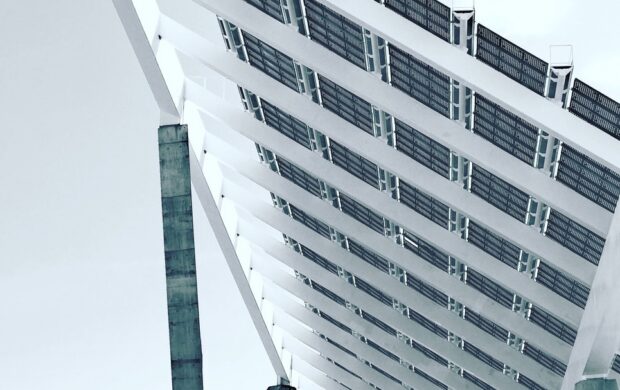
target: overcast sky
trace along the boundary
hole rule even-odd
[[[0,1],[0,147],[0,389],[96,390],[170,389],[170,377],[156,131],[159,115],[110,0],[31,0],[9,1]],[[620,49],[612,39],[620,4],[617,0],[582,1],[574,0],[476,0],[478,21],[546,60],[549,44],[573,43],[576,76],[620,101]],[[263,389],[276,380],[201,211],[195,210],[195,231],[198,256],[201,314],[207,388]]]

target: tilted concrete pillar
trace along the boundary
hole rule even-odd
[[[202,356],[199,318],[193,226],[190,170],[187,125],[168,125],[159,127],[158,133],[161,189],[168,313],[173,390],[203,390],[202,371]]]
[[[575,384],[575,390],[618,390],[618,386],[615,379],[597,378],[593,378],[589,379],[583,380]]]

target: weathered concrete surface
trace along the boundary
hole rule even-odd
[[[618,386],[616,380],[612,379],[598,378],[593,378],[578,382],[575,386],[575,390],[618,390]]]
[[[173,390],[203,390],[201,339],[200,335],[193,227],[190,171],[187,126],[183,125],[160,126],[158,131],[162,209],[163,222],[168,314]]]

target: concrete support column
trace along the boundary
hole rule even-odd
[[[201,339],[200,335],[194,241],[191,192],[191,185],[187,125],[169,125],[158,128],[161,190],[167,294],[168,316],[173,390],[203,390]]]
[[[618,390],[618,386],[615,379],[597,378],[588,379],[578,382],[575,386],[575,390]]]

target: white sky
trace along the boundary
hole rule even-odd
[[[157,109],[109,0],[33,0],[7,1],[0,1],[0,105],[0,257],[0,389],[80,390],[85,389],[170,389],[170,380],[156,129],[158,121]],[[546,60],[549,44],[573,43],[576,76],[620,101],[620,49],[613,39],[620,2],[615,0],[582,1],[554,0],[476,0],[477,19],[500,34]],[[205,373],[207,388],[265,389],[275,378],[201,212],[195,212]]]

